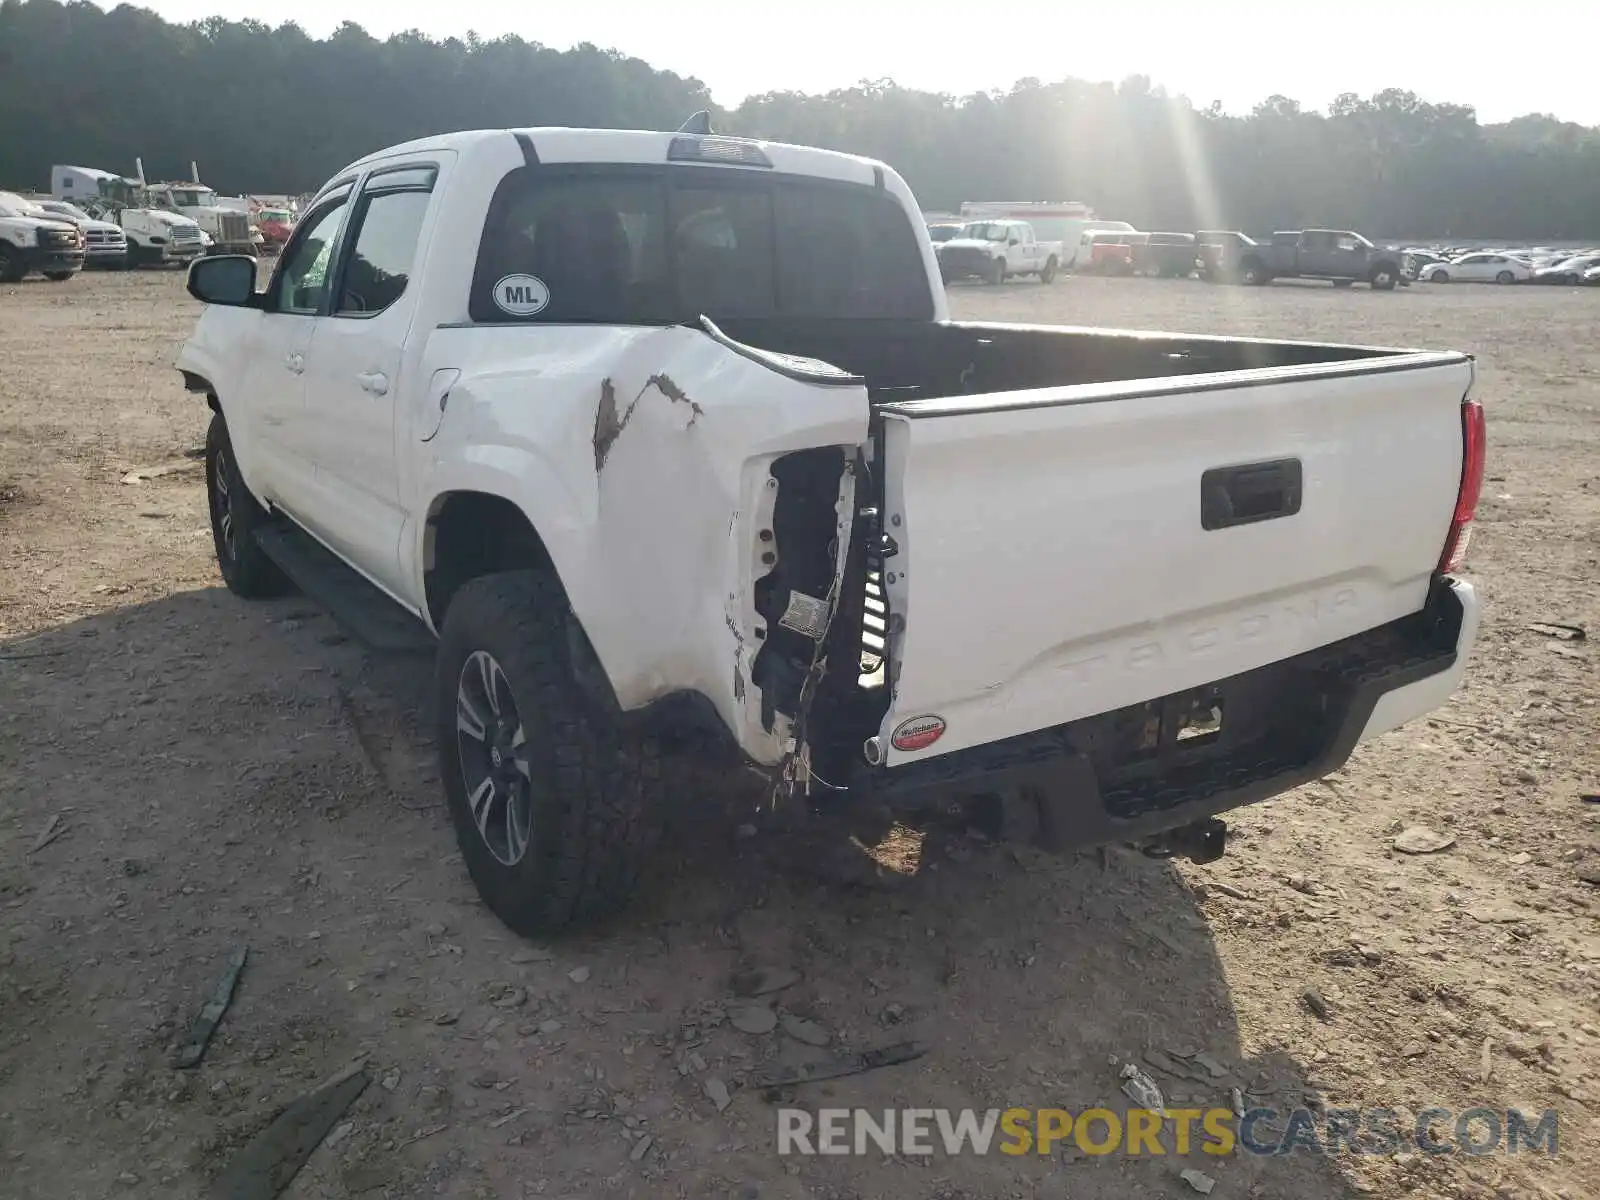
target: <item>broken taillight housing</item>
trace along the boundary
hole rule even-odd
[[[1460,485],[1448,536],[1438,564],[1438,573],[1447,574],[1458,571],[1464,562],[1485,474],[1486,428],[1484,409],[1477,400],[1464,400],[1461,406],[1463,452]]]

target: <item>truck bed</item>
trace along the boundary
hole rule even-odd
[[[741,325],[736,334],[762,348],[822,360],[867,381],[872,417],[872,459],[863,499],[884,532],[882,564],[847,586],[868,587],[888,634],[878,639],[890,673],[875,710],[878,760],[890,768],[1153,702],[1198,703],[1195,692],[1388,625],[1424,609],[1450,529],[1463,462],[1461,405],[1474,377],[1471,359],[1462,354],[1085,329],[946,323],[881,329]],[[1230,737],[1254,736],[1269,703],[1253,711],[1242,693],[1217,702]],[[777,369],[824,371],[820,365],[789,361]],[[816,537],[831,529],[823,511]]]
[[[947,322],[789,322],[751,320],[723,322],[721,328],[736,341],[771,351],[819,359],[866,379],[874,404],[1035,391],[1085,385],[1148,382],[1162,390],[1193,390],[1197,383],[1184,377],[1245,371],[1302,374],[1324,367],[1336,373],[1378,371],[1417,363],[1408,351],[1338,345],[1059,326]],[[1027,403],[1026,397],[1011,396],[1007,404]],[[1214,381],[1220,386],[1236,386],[1241,380]]]

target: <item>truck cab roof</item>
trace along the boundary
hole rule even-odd
[[[595,129],[562,127],[529,127],[520,129],[474,130],[422,138],[391,147],[351,163],[338,177],[348,176],[391,159],[433,151],[446,151],[469,157],[514,143],[529,162],[586,164],[607,163],[631,164],[678,163],[764,170],[880,186],[888,169],[879,161],[835,151],[717,134],[704,135],[640,130]]]

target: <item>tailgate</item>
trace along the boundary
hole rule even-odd
[[[894,404],[882,407],[885,529],[895,544],[882,569],[893,625],[888,649],[897,672],[880,742],[889,765],[967,748],[1199,687],[1384,624],[1422,608],[1450,525],[1462,466],[1460,405],[1472,382],[1472,362],[1462,355],[1408,354],[1342,363]]]

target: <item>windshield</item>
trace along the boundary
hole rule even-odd
[[[1009,235],[1009,227],[1003,224],[994,222],[981,222],[964,225],[960,233],[960,237],[968,239],[990,241],[1006,241]]]
[[[282,223],[288,223],[291,219],[290,214],[287,210],[265,209],[260,212],[260,219],[264,221],[272,221]]]
[[[172,189],[173,203],[178,207],[211,207],[216,205],[216,193],[210,189],[200,188]]]
[[[649,324],[782,316],[811,319],[932,319],[933,299],[915,225],[896,200],[872,188],[784,176],[732,181],[721,171],[647,168],[623,171],[513,171],[502,183],[483,234],[469,310],[475,321],[525,320]]]

